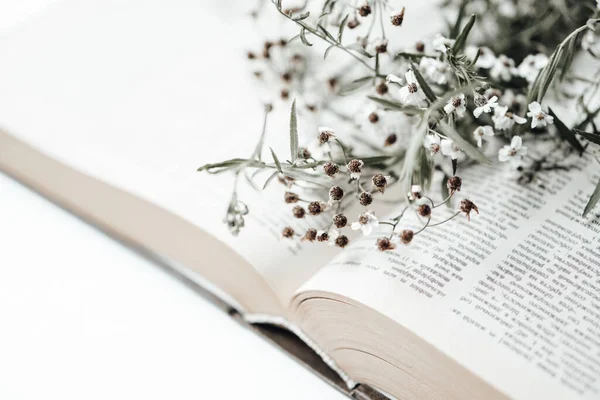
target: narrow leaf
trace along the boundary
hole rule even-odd
[[[341,22],[338,32],[337,37],[337,42],[340,43],[341,43],[344,30],[346,26],[347,21],[349,17],[349,14],[347,14]]]
[[[417,68],[416,64],[412,63],[412,69],[418,82],[429,101],[434,102],[437,100],[437,97],[429,85],[425,80]]]
[[[307,45],[308,46],[312,46],[312,43],[309,42],[306,37],[306,29],[304,28],[303,27],[300,31],[300,38],[303,44]]]
[[[462,23],[462,21],[465,15],[467,4],[468,6],[468,0],[463,0],[459,9],[459,12],[455,23],[452,27],[450,31],[449,36],[451,38],[456,38],[458,35],[460,31],[460,27]]]
[[[309,17],[310,16],[310,12],[308,11],[296,17],[293,17],[292,20],[298,22],[303,20]]]
[[[444,177],[441,182],[441,191],[443,200],[447,199],[450,195],[447,183],[450,178],[447,174],[444,174]],[[445,205],[449,208],[453,208],[452,207],[451,201],[447,201]]]
[[[320,24],[317,25],[317,26],[328,38],[334,42],[336,42],[336,38],[331,35],[327,29]]]
[[[593,143],[600,145],[600,134],[586,132],[581,130],[576,129],[572,130],[577,134],[578,134],[587,140]]]
[[[452,49],[454,54],[458,54],[464,47],[469,34],[475,23],[476,19],[476,15],[472,14],[468,22],[456,39],[455,43]]]
[[[583,217],[586,217],[589,212],[595,207],[600,200],[600,181],[599,181],[585,208],[583,213]]]
[[[331,45],[328,47],[327,48],[324,53],[323,59],[325,60],[327,57],[329,53],[332,49],[336,47],[335,45]]]
[[[268,185],[278,174],[278,172],[273,172],[265,182],[262,189],[264,190]]]
[[[377,103],[385,108],[385,109],[401,111],[408,113],[418,114],[423,115],[423,110],[413,106],[408,106],[392,101],[372,96],[366,96],[371,100]]]
[[[439,129],[455,143],[456,143],[461,150],[468,156],[473,159],[484,164],[491,165],[491,161],[484,156],[475,146],[466,140],[452,127],[448,124],[444,122],[440,122],[438,125],[438,129]]]
[[[292,104],[290,116],[290,143],[291,161],[293,162],[297,159],[298,155],[299,143],[297,125],[296,103],[295,99]]]
[[[558,117],[549,107],[549,112],[554,118],[554,124],[558,131],[560,136],[566,141],[581,155],[583,154],[584,148],[577,138],[573,130],[569,129]]]
[[[272,148],[270,148],[271,154],[275,164],[278,172],[281,173],[283,173],[282,167],[279,161],[279,160],[276,155]]]
[[[356,43],[349,44],[351,45],[346,46],[346,49],[354,51],[360,54],[369,58],[370,58],[374,57],[364,49],[360,44]]]

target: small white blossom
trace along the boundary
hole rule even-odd
[[[473,113],[476,118],[480,117],[482,113],[489,113],[493,110],[492,109],[497,107],[498,106],[497,102],[499,97],[495,96],[494,96],[487,100],[485,100],[485,97],[481,96],[480,99],[482,99],[482,103],[478,103],[478,101],[476,98],[476,103],[477,107],[475,109]]]
[[[358,216],[358,221],[351,223],[351,230],[361,230],[362,234],[366,236],[371,234],[374,228],[376,228],[379,226],[379,222],[373,211],[368,211]]]
[[[441,142],[441,150],[443,155],[449,156],[452,160],[456,160],[461,152],[461,149],[451,140],[447,139],[443,139]]]
[[[390,74],[386,76],[386,81],[389,85],[389,83],[394,83],[400,85],[402,84],[402,79],[399,77],[393,74]]]
[[[329,246],[335,246],[337,238],[340,236],[340,232],[338,230],[334,229],[333,229],[328,232],[328,242]],[[325,231],[318,231],[317,236],[320,236],[319,232],[323,233]]]
[[[492,127],[488,125],[484,126],[479,126],[473,133],[474,136],[477,142],[478,147],[482,147],[482,142],[484,137],[493,137],[494,135],[494,131]]]
[[[465,96],[462,92],[457,96],[452,97],[444,107],[444,111],[448,114],[455,112],[458,117],[463,117],[466,112],[466,105]]]
[[[423,144],[426,149],[429,150],[431,155],[434,155],[438,153],[441,149],[441,143],[440,138],[436,135],[426,135],[424,139],[424,144]]]
[[[448,47],[452,47],[454,45],[455,41],[456,40],[449,39],[445,37],[438,33],[433,39],[432,42],[432,47],[437,51],[444,53],[446,53]]]
[[[537,102],[532,102],[528,107],[529,111],[527,114],[527,116],[532,118],[531,128],[533,129],[537,127],[544,127],[548,125],[554,123],[554,118],[543,111],[541,105]]]
[[[409,200],[412,201],[418,199],[420,199],[422,196],[422,187],[419,185],[412,185],[410,192],[409,191],[407,195]]]
[[[495,61],[490,71],[490,77],[494,79],[501,79],[504,81],[510,81],[515,73],[517,73],[514,60],[502,54]]]
[[[522,138],[519,136],[514,136],[511,141],[511,145],[507,145],[500,149],[498,153],[498,157],[501,162],[511,161],[515,167],[519,165],[523,156],[527,155],[527,147],[522,146]]]
[[[586,51],[590,49],[595,42],[596,41],[596,37],[595,32],[590,29],[588,29],[582,38],[581,45],[582,49]]]
[[[448,74],[450,70],[448,64],[431,57],[422,57],[419,65],[419,69],[422,73],[425,78],[430,81],[439,85],[445,85],[448,81]]]
[[[495,125],[495,129],[500,130],[509,130],[513,127],[515,123],[519,124],[523,124],[527,122],[526,119],[510,112],[508,112],[508,107],[498,106],[500,107],[496,107],[494,115],[492,119]]]
[[[406,86],[403,86],[400,90],[400,98],[404,104],[413,104],[418,106],[425,98],[425,96],[419,85],[413,70],[408,70],[405,75],[406,81]]]
[[[519,66],[518,69],[519,76],[524,77],[529,83],[534,82],[540,70],[544,68],[548,63],[549,59],[544,53],[539,53],[535,55],[528,55]]]
[[[479,52],[479,56],[475,65],[476,67],[485,69],[489,69],[493,67],[496,61],[496,57],[492,50],[488,47],[484,47],[468,46],[465,52],[466,55],[472,60],[476,58]]]

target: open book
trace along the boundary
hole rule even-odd
[[[202,163],[250,152],[261,125],[262,106],[256,102],[242,65],[243,47],[237,42],[244,22],[234,14],[236,1],[205,5],[195,0],[66,2],[1,41],[0,98],[0,169],[129,244],[151,254],[205,288],[253,324],[273,324],[288,329],[308,344],[352,388],[361,383],[398,399],[598,399],[600,393],[600,227],[597,217],[583,220],[579,214],[600,172],[587,157],[574,159],[571,171],[554,171],[543,176],[543,183],[521,186],[482,165],[465,172],[465,193],[476,201],[482,215],[428,230],[397,252],[377,252],[372,236],[357,240],[339,253],[325,246],[282,241],[279,234],[291,216],[278,200],[283,191],[260,195],[244,185],[241,194],[252,210],[240,235],[233,237],[222,222],[233,180],[220,175],[204,175],[193,172]],[[573,179],[575,170],[586,170],[589,180]],[[285,148],[286,134],[269,138]],[[224,20],[231,28],[231,34],[223,33]]]

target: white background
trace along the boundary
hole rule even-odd
[[[210,399],[214,398],[287,399],[341,399],[345,398],[268,343],[238,325],[222,312],[174,278],[77,219],[0,174],[0,399]],[[0,34],[41,11],[56,0],[0,0]]]

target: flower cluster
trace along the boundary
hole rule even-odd
[[[255,179],[263,170],[269,175],[258,187],[279,181],[285,185],[283,196],[293,218],[310,222],[302,232],[295,226],[282,227],[282,239],[325,243],[344,248],[356,233],[378,237],[373,244],[382,251],[393,250],[400,244],[409,244],[424,230],[446,222],[462,214],[469,220],[480,211],[470,199],[454,199],[464,183],[456,172],[477,162],[494,164],[493,168],[513,169],[528,177],[555,168],[548,157],[535,151],[537,142],[552,143],[555,149],[570,147],[572,152],[582,154],[586,149],[580,138],[600,145],[600,136],[593,119],[599,112],[589,108],[591,90],[600,90],[600,79],[588,80],[569,74],[576,50],[580,49],[596,59],[595,30],[600,14],[594,1],[561,0],[565,7],[556,7],[540,0],[525,0],[517,2],[447,0],[445,7],[455,8],[457,18],[448,31],[420,38],[407,48],[399,47],[395,41],[411,16],[410,5],[394,7],[389,0],[361,0],[357,2],[306,1],[299,9],[284,9],[280,0],[272,0],[279,17],[298,32],[291,39],[266,41],[247,55],[256,77],[275,94],[276,101],[291,105],[289,158],[284,162],[271,150],[273,163],[262,160],[264,130],[256,150],[249,159],[233,159],[199,168],[211,172],[231,171]],[[576,99],[581,112],[575,127],[568,127],[545,101],[548,94]],[[234,234],[242,228],[247,210],[238,200],[235,192],[225,220]],[[400,212],[390,218],[380,218],[377,207],[392,202]],[[576,82],[587,85],[582,94],[563,90],[560,82]],[[297,116],[311,120],[308,137],[298,135]],[[442,193],[435,193],[429,188],[437,173],[445,183]],[[410,228],[404,218],[407,210],[418,217],[420,228]],[[445,204],[456,210],[448,217],[437,209]],[[542,24],[535,9],[546,9]],[[586,213],[596,204],[597,198],[586,207]],[[259,170],[247,175],[247,169]],[[259,19],[261,11],[252,14]]]

